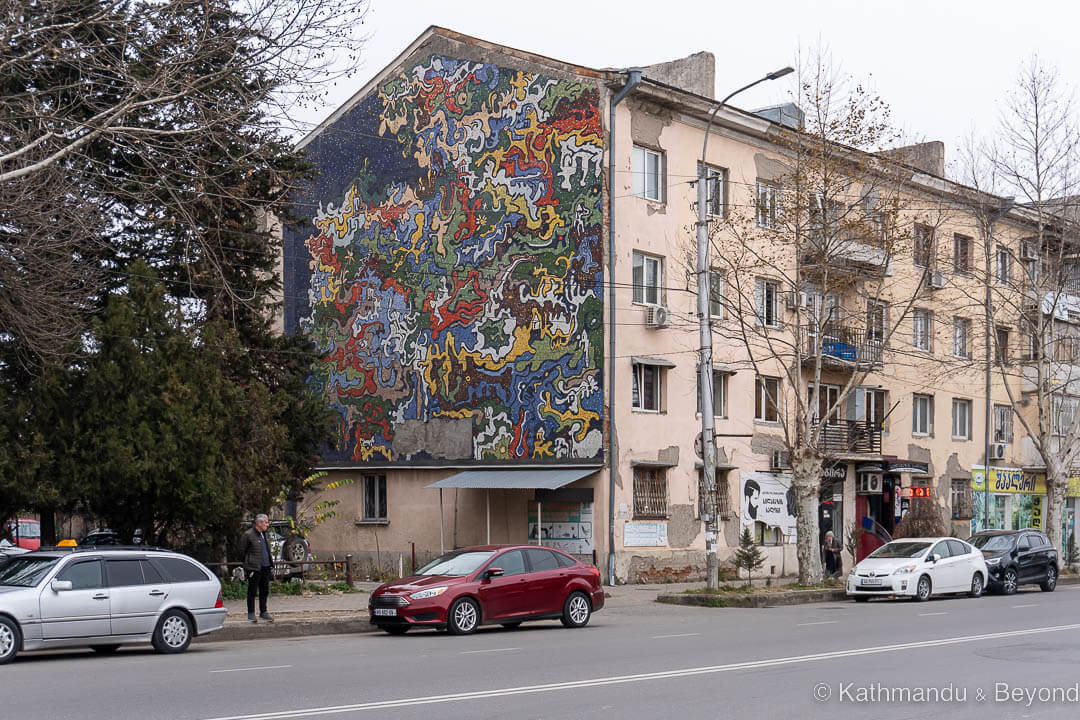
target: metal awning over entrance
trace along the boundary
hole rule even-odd
[[[541,489],[554,490],[581,479],[601,469],[597,467],[587,468],[549,468],[493,469],[472,469],[463,471],[427,486],[427,488],[521,489]]]
[[[585,467],[583,468],[551,468],[473,469],[462,471],[425,487],[439,489],[440,531],[440,553],[445,551],[443,520],[443,501],[442,490],[446,488],[485,489],[487,536],[487,544],[491,543],[490,489],[547,490],[556,490],[599,471],[601,467]],[[539,530],[542,512],[542,503],[537,500],[537,529],[538,543],[542,545],[542,534]],[[455,538],[456,536],[456,513],[455,515]]]

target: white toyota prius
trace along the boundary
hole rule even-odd
[[[874,596],[909,596],[918,601],[925,601],[933,595],[953,593],[966,593],[971,597],[980,597],[986,585],[987,569],[982,553],[964,541],[949,537],[932,538],[907,538],[895,540],[880,547],[856,565],[848,576],[846,593],[857,601],[865,601]]]

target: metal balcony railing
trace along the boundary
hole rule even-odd
[[[819,328],[807,326],[804,336],[806,338],[804,355],[807,362],[811,362],[820,354],[824,362],[833,364],[870,365],[881,364],[883,345],[881,332],[868,332],[864,329],[829,323]]]
[[[822,427],[820,448],[827,454],[881,454],[881,437],[882,433],[880,425],[872,421],[838,419],[827,423]]]

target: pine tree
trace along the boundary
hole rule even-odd
[[[744,528],[741,536],[739,549],[734,553],[734,563],[737,569],[745,569],[747,572],[748,585],[752,587],[752,571],[761,568],[765,561],[765,557],[755,543],[752,536],[749,528]]]

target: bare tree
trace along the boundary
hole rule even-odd
[[[239,233],[261,233],[257,226],[230,227],[225,216],[239,208],[272,208],[289,193],[289,178],[275,161],[289,144],[280,124],[295,104],[314,101],[342,74],[356,69],[367,2],[313,0],[0,0],[0,341],[17,344],[33,359],[60,355],[77,336],[84,316],[102,285],[117,284],[117,273],[134,255],[179,257],[191,270],[187,283],[217,286],[236,305],[253,298],[252,288],[237,288],[224,266],[236,251],[224,243],[219,224],[228,227],[231,246]]]
[[[712,235],[718,278],[714,302],[721,304],[727,320],[714,324],[716,334],[737,345],[756,377],[756,418],[777,423],[776,443],[788,454],[798,506],[797,545],[800,583],[821,582],[822,571],[818,545],[818,508],[823,462],[881,455],[881,412],[846,418],[849,401],[882,365],[886,354],[904,352],[889,343],[921,293],[929,267],[894,266],[894,258],[911,247],[912,237],[905,221],[917,208],[922,222],[931,229],[943,223],[950,210],[926,194],[914,208],[910,198],[912,169],[880,153],[899,139],[890,124],[888,107],[875,94],[834,70],[826,53],[816,51],[798,67],[797,103],[805,112],[797,129],[775,131],[779,160],[759,162],[753,206],[733,213]]]

